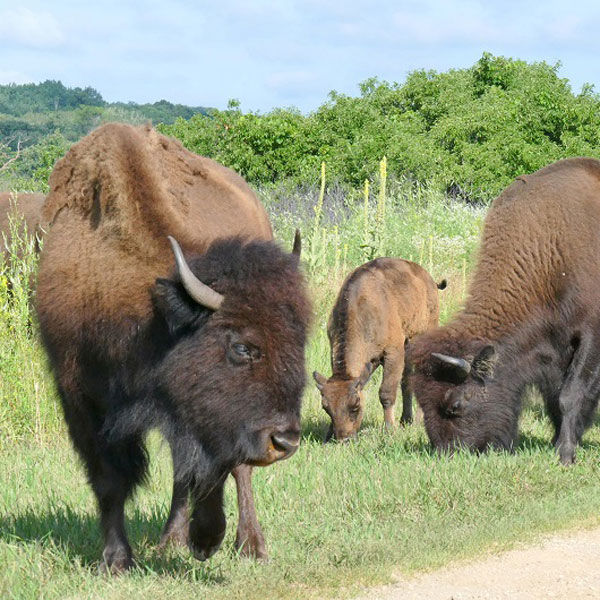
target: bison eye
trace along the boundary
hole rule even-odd
[[[239,343],[234,343],[232,346],[234,351],[240,358],[249,359],[251,358],[251,354],[249,349],[246,345]]]
[[[257,347],[238,342],[231,342],[228,347],[227,355],[232,364],[243,365],[259,361],[261,358],[261,352]]]
[[[242,336],[233,332],[229,332],[226,337],[225,344],[226,355],[229,362],[235,365],[242,366],[251,364],[260,361],[263,357],[260,348],[256,345],[248,341]]]

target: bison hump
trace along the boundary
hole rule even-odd
[[[79,222],[102,237],[107,243],[116,244],[127,251],[149,258],[166,249],[166,235],[174,235],[186,248],[203,251],[214,238],[245,234],[248,238],[271,239],[271,230],[266,213],[244,180],[232,171],[211,160],[194,154],[186,149],[177,141],[159,134],[149,126],[139,127],[114,123],[102,126],[75,144],[57,164],[50,178],[50,191],[44,209],[44,216],[51,223],[75,214]]]

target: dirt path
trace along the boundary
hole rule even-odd
[[[548,538],[538,546],[511,551],[479,561],[452,567],[410,578],[402,578],[395,584],[374,589],[361,596],[361,600],[524,600],[568,599],[572,600],[589,599],[600,600],[600,529]]]

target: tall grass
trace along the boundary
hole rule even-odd
[[[33,307],[33,290],[37,269],[36,239],[25,229],[24,221],[14,209],[9,217],[9,232],[3,234],[2,247],[7,249],[0,255],[0,448],[9,442],[20,440],[32,440],[41,444],[55,434],[60,425],[57,408],[53,395],[53,386],[49,375],[45,356],[39,342]]]

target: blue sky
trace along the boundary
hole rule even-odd
[[[57,78],[70,86],[93,86],[109,101],[153,102],[162,98],[190,105],[225,107],[229,98],[240,98],[244,110],[266,111],[279,106],[295,106],[306,112],[322,104],[331,89],[355,95],[358,83],[372,76],[401,83],[409,71],[420,68],[442,70],[471,66],[485,51],[531,61],[562,62],[561,75],[569,79],[577,92],[586,81],[600,89],[600,2],[582,1],[572,3],[550,0],[544,2],[459,0],[384,1],[348,0],[343,2],[267,0],[160,1],[112,0],[89,2],[70,0],[0,0],[0,83],[40,81]]]

